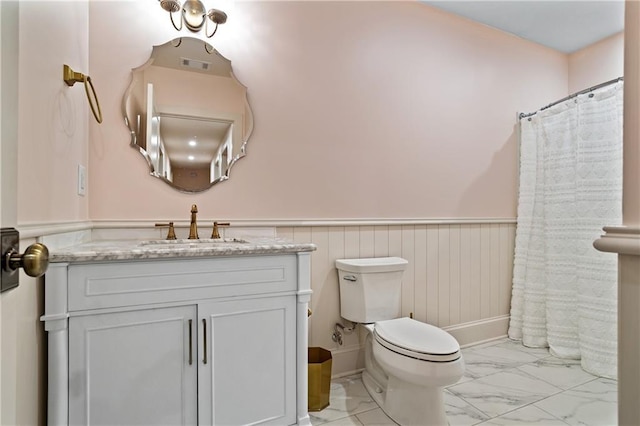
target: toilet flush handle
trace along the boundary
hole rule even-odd
[[[352,282],[356,282],[357,280],[357,278],[355,276],[351,275],[345,275],[343,278],[344,280]]]

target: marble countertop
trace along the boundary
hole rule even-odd
[[[316,250],[316,245],[309,243],[295,243],[287,240],[279,239],[255,238],[257,239],[224,239],[214,240],[210,239],[190,240],[186,239],[170,240],[109,240],[89,242],[68,247],[50,250],[50,262],[54,263],[67,262],[82,262],[176,258],[235,256],[308,252]]]

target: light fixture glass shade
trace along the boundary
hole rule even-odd
[[[227,14],[224,12],[220,10],[216,9],[210,9],[207,13],[208,18],[213,22],[217,24],[224,24],[227,20]]]
[[[176,12],[180,9],[180,5],[179,1],[175,0],[159,0],[160,4],[161,7],[166,11],[170,13]]]
[[[200,31],[205,22],[206,10],[204,4],[199,0],[187,0],[183,5],[182,10],[182,14],[184,22],[188,29],[194,32]]]

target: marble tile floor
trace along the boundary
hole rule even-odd
[[[596,377],[582,370],[578,361],[559,359],[549,354],[548,350],[526,348],[519,342],[503,339],[489,343],[462,349],[466,365],[466,375],[457,383],[445,389],[445,403],[450,426],[483,425],[535,425],[564,426],[569,425],[610,426],[617,425],[617,384],[615,380]],[[396,425],[370,397],[363,385],[359,374],[334,380],[331,384],[330,406],[319,412],[310,413],[312,424],[316,426],[359,426]]]

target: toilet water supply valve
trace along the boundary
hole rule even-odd
[[[332,340],[337,343],[341,346],[343,345],[342,334],[342,332],[349,334],[354,331],[355,327],[355,324],[350,327],[346,327],[340,323],[336,323],[334,327],[334,332],[332,335]]]

